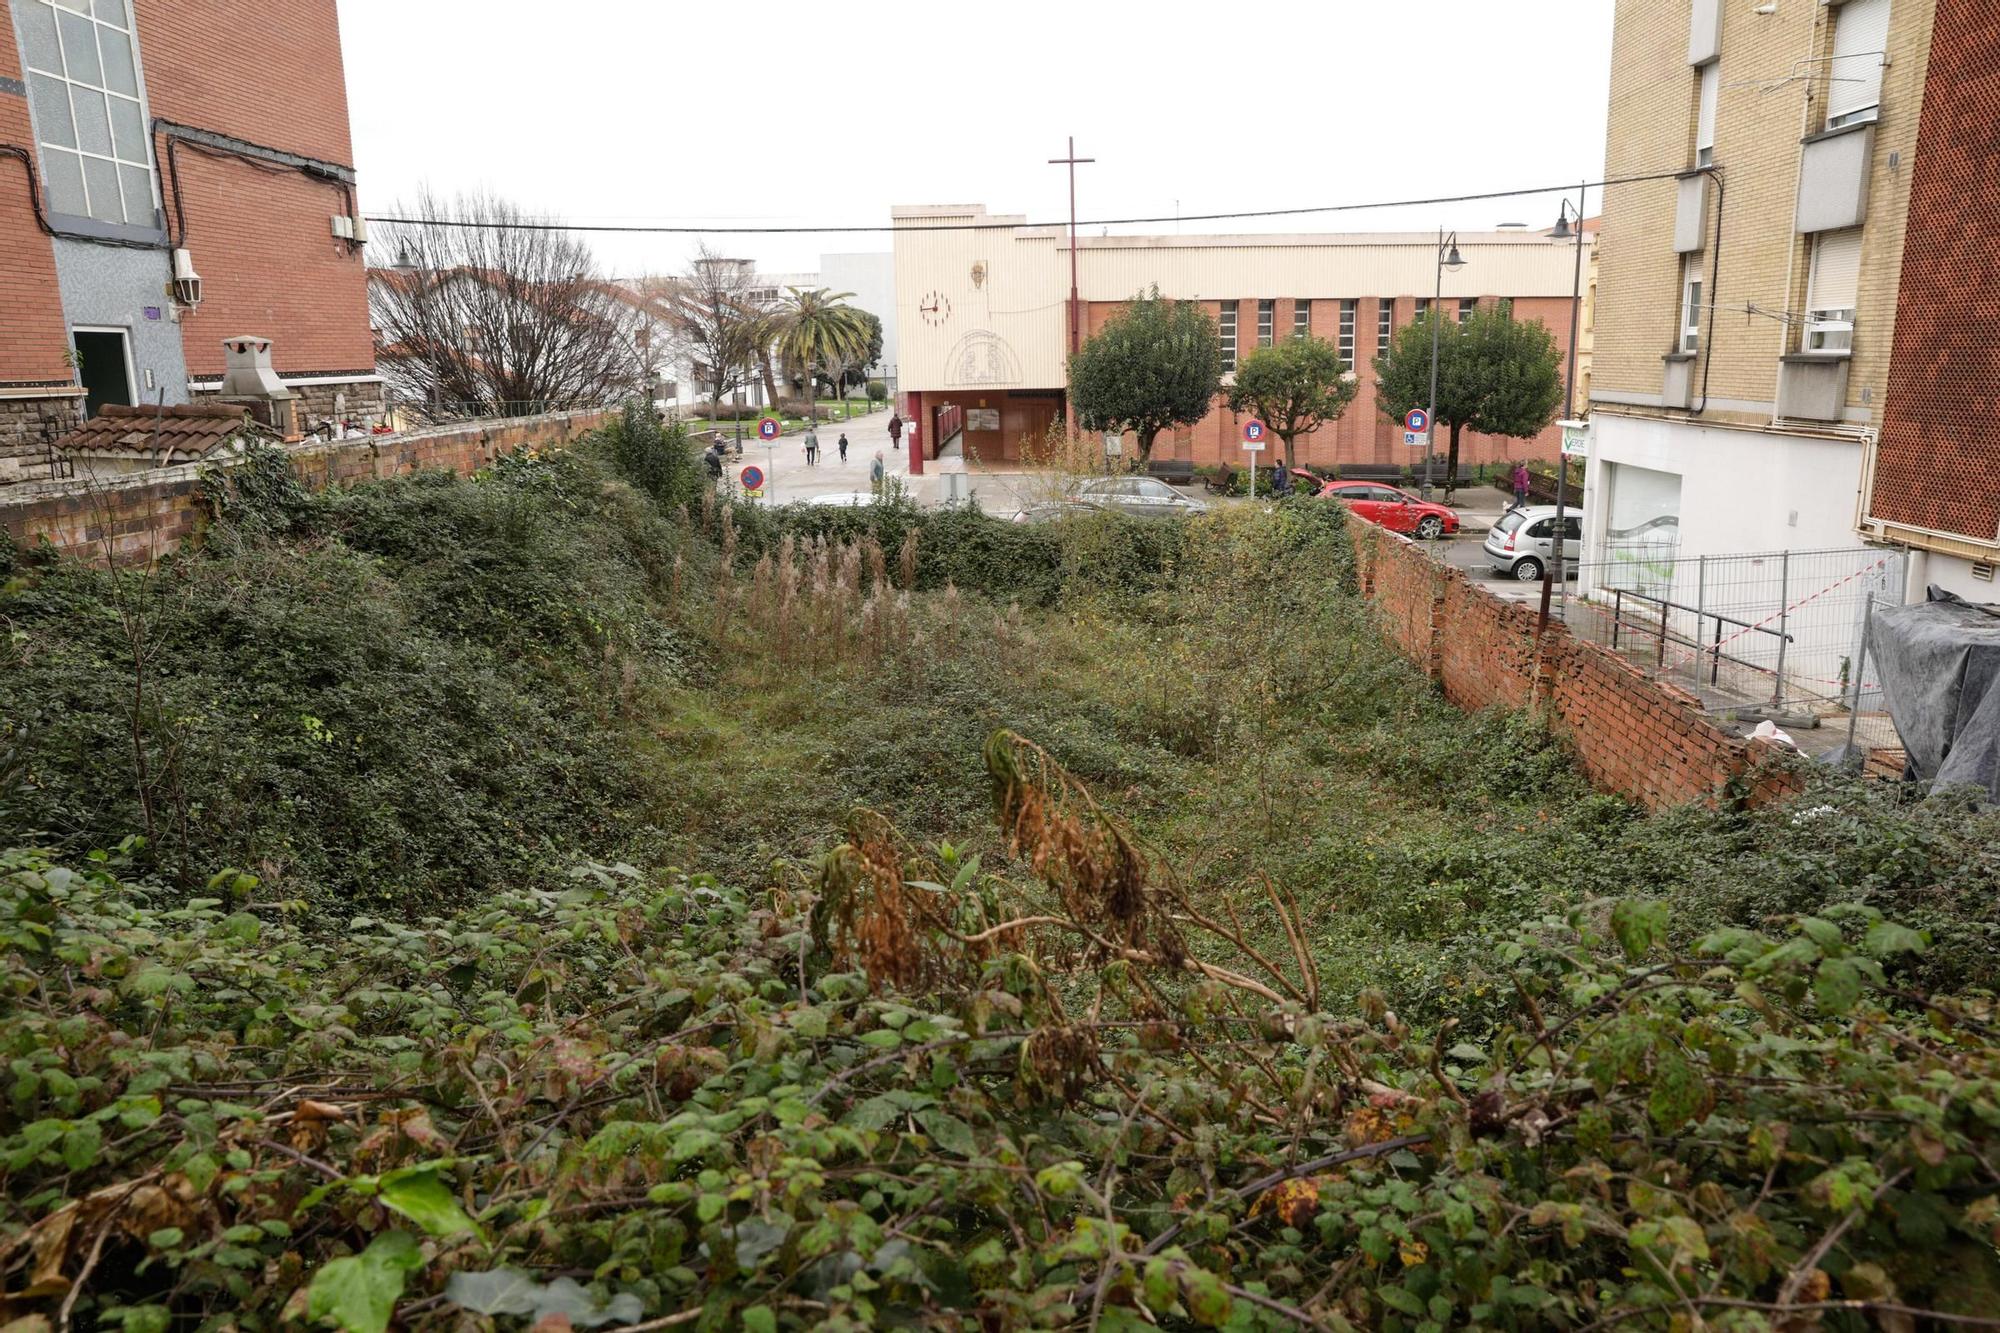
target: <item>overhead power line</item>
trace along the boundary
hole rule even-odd
[[[366,220],[377,225],[433,226],[458,229],[690,235],[759,235],[868,234],[913,231],[937,232],[1067,228],[1067,221],[1026,223],[1000,222],[930,224],[918,218],[876,225],[729,227],[635,224],[574,224],[552,221],[499,221],[369,215]],[[1465,203],[1540,195],[1563,194],[1579,187],[1578,181],[1555,185],[1449,196],[1276,209],[1175,216],[1142,216],[1078,221],[1078,228],[1221,221],[1237,221]],[[1688,174],[1688,168],[1581,182],[1585,189],[1672,179]]]

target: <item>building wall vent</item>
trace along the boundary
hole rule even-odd
[[[1971,573],[1974,578],[1981,581],[1990,582],[1994,581],[1995,575],[1995,565],[1989,562],[1979,562],[1972,565]]]

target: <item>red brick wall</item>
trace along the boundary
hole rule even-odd
[[[289,171],[280,175],[239,160],[214,157],[181,144],[177,152],[182,196],[188,215],[187,245],[204,280],[204,303],[181,327],[188,369],[194,377],[218,377],[224,369],[223,338],[255,333],[273,338],[275,367],[284,374],[373,370],[374,360],[367,308],[365,260],[331,235],[331,217],[349,211],[338,188]],[[353,164],[335,0],[268,0],[264,3],[222,5],[191,0],[134,0],[150,112],[157,117],[331,163]],[[172,217],[172,181],[162,164],[162,192]]]
[[[1574,751],[1581,770],[1592,784],[1655,810],[1696,802],[1718,802],[1733,790],[1753,805],[1782,799],[1802,789],[1802,779],[1775,747],[1737,738],[1708,721],[1684,695],[1650,681],[1617,655],[1593,643],[1572,638],[1558,621],[1540,636],[1535,609],[1498,599],[1470,582],[1462,572],[1435,562],[1412,542],[1352,519],[1362,591],[1377,607],[1386,637],[1430,675],[1452,703],[1471,712],[1490,707],[1543,709]]]
[[[1360,390],[1339,421],[1299,440],[1298,457],[1300,464],[1327,468],[1340,464],[1420,464],[1423,450],[1403,445],[1401,424],[1384,417],[1378,408],[1373,363],[1376,353],[1378,297],[1364,296],[1356,300],[1355,364]],[[1219,399],[1217,409],[1191,429],[1161,437],[1155,448],[1155,457],[1186,459],[1203,466],[1226,462],[1241,466],[1251,457],[1241,450],[1241,419]],[[1466,431],[1461,438],[1461,463],[1477,464],[1524,458],[1554,461],[1560,451],[1560,431],[1552,425],[1536,438],[1524,441]],[[1558,373],[1567,374],[1571,303],[1568,298],[1513,298],[1517,319],[1541,321],[1550,331],[1563,358]],[[1313,298],[1310,328],[1314,336],[1338,344],[1341,298]],[[1237,358],[1239,362],[1257,347],[1257,300],[1239,301]],[[1123,307],[1121,302],[1091,302],[1086,309],[1086,337],[1095,335]],[[1288,337],[1293,328],[1294,297],[1276,301],[1274,337]],[[1416,318],[1415,296],[1394,297],[1394,327],[1398,332]],[[1450,433],[1441,427],[1436,441],[1439,454],[1448,454]],[[1222,301],[1201,302],[1213,317],[1224,307]],[[1260,460],[1267,463],[1279,456],[1277,442]],[[1445,310],[1456,311],[1456,300],[1446,299]]]
[[[75,483],[46,483],[16,488],[26,494],[16,498],[0,494],[0,528],[23,546],[43,542],[93,563],[144,564],[174,550],[181,542],[199,535],[204,515],[198,467],[185,467],[92,486]],[[528,445],[560,445],[603,424],[611,413],[593,410],[500,422],[480,422],[393,437],[332,442],[290,450],[294,470],[311,489],[357,483],[434,469],[467,476]]]
[[[51,241],[38,229],[31,207],[26,165],[11,156],[0,155],[0,313],[0,384],[71,380],[64,353],[69,343],[58,291]],[[18,145],[36,156],[27,98],[0,91],[0,143]],[[9,0],[0,0],[0,77],[20,81],[23,75]]]
[[[1893,351],[1871,510],[1876,518],[1990,542],[2000,535],[2000,339],[1993,334],[2000,321],[2000,29],[1991,0],[1938,0],[1912,184]]]

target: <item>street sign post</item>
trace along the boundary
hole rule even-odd
[[[1561,453],[1566,457],[1588,458],[1591,439],[1591,431],[1589,423],[1575,420],[1563,420],[1558,423],[1562,431]]]
[[[781,422],[775,418],[765,417],[758,422],[757,431],[760,439],[766,442],[776,441],[781,432]]]
[[[1412,408],[1406,415],[1404,422],[1407,433],[1422,435],[1428,430],[1430,419],[1426,410],[1422,408]]]
[[[762,497],[766,478],[764,470],[755,465],[747,465],[740,471],[739,478],[747,497],[754,499]]]
[[[1265,450],[1266,425],[1260,420],[1253,418],[1244,423],[1242,430],[1244,450],[1254,455]],[[1257,490],[1258,461],[1253,455],[1248,468],[1250,497],[1254,500]]]

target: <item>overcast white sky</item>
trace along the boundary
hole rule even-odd
[[[974,202],[1048,221],[1067,213],[1063,150],[1068,134],[1096,165],[1079,168],[1079,214],[1083,219],[1222,212],[1458,194],[1597,178],[1602,168],[1613,0],[1335,0],[1137,5],[1096,0],[808,5],[787,0],[571,0],[339,0],[356,156],[366,212],[381,216],[425,182],[447,192],[482,186],[572,222],[755,225],[884,224],[891,204]],[[1190,224],[1188,231],[1351,230],[1553,224],[1553,197],[1251,223]],[[819,253],[887,249],[885,235],[714,237],[717,248],[758,259],[767,271],[814,270]],[[667,235],[591,238],[609,271],[678,271],[695,240]]]

